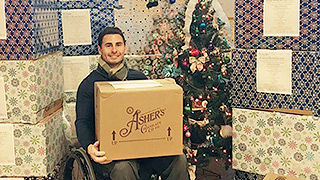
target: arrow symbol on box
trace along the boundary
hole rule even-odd
[[[172,128],[168,127],[168,136],[170,136],[170,133],[171,129]]]
[[[115,136],[116,132],[114,131],[112,132],[113,138],[113,140],[115,140]]]

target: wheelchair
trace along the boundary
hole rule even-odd
[[[84,149],[78,145],[74,146],[69,146],[69,151],[65,159],[64,164],[62,167],[62,174],[60,175],[60,179],[63,180],[102,180],[102,178],[97,176],[94,171],[92,164],[89,157]],[[150,178],[150,180],[158,180],[159,176],[155,174],[153,174]]]
[[[61,168],[63,168],[62,177],[59,179],[66,180],[96,180],[96,176],[93,169],[90,159],[85,150],[81,147],[69,147],[69,152],[65,159],[64,166]]]

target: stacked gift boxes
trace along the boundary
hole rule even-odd
[[[299,5],[299,36],[264,36],[263,22],[264,6],[265,1],[261,0],[255,1],[235,0],[235,45],[236,49],[233,50],[233,60],[232,64],[233,72],[231,80],[233,85],[232,96],[233,118],[234,135],[233,140],[233,168],[243,171],[265,175],[270,172],[274,172],[278,174],[300,177],[308,179],[317,179],[320,177],[319,162],[315,161],[318,152],[317,148],[320,144],[316,130],[319,125],[318,118],[320,112],[319,107],[319,89],[320,75],[318,70],[320,57],[319,52],[319,47],[320,21],[317,17],[319,13],[318,10],[320,6],[319,2],[308,0],[300,0]],[[271,93],[258,91],[258,58],[259,51],[264,49],[273,50],[292,50],[291,69],[291,93]],[[267,113],[265,110],[271,110]]]
[[[5,95],[5,104],[7,117],[0,117],[0,125],[4,127],[10,127],[11,130],[5,136],[8,140],[13,138],[13,143],[6,147],[7,151],[2,152],[8,154],[7,162],[0,162],[0,177],[8,176],[21,177],[29,177],[33,176],[42,177],[46,176],[53,171],[54,168],[63,157],[66,150],[62,122],[62,104],[63,88],[62,65],[62,52],[56,52],[41,57],[35,60],[14,60],[0,61],[0,75],[3,79],[3,84]],[[11,149],[15,151],[10,152]]]
[[[13,60],[7,61],[0,61],[0,74],[4,79],[4,85],[6,96],[6,102],[8,118],[0,118],[0,122],[21,123],[35,124],[44,118],[49,113],[52,108],[57,105],[62,98],[63,94],[62,59],[62,52],[56,52],[42,57],[36,60],[14,61]]]
[[[62,108],[34,125],[21,123],[19,124],[5,123],[1,123],[0,126],[8,128],[9,126],[12,130],[11,132],[13,135],[14,147],[6,147],[7,151],[13,148],[13,159],[9,159],[11,163],[4,164],[0,163],[0,177],[7,176],[22,177],[39,176],[43,177],[46,176],[53,171],[57,163],[61,160],[65,153],[67,149],[64,142],[64,136],[62,128]],[[7,152],[9,157],[11,152]]]
[[[114,16],[113,12],[116,1],[112,0],[103,0],[95,1],[91,0],[89,1],[59,1],[59,28],[60,44],[62,47],[64,56],[94,55],[98,53],[97,47],[98,43],[98,36],[101,31],[106,27],[110,26],[114,26]],[[89,22],[85,22],[85,18],[81,18],[79,22],[74,21],[74,26],[64,26],[63,23],[72,23],[67,20],[66,16],[62,16],[65,14],[74,15],[82,11],[87,11],[89,18]],[[87,28],[88,30],[84,32],[79,36],[77,38],[77,33],[79,33],[79,28],[74,28],[76,24],[80,26],[82,30]],[[73,43],[69,43],[66,38],[73,39]],[[82,38],[84,37],[90,38],[85,41]],[[80,13],[83,15],[86,13]]]
[[[26,1],[6,0],[5,5],[6,35],[6,39],[0,39],[0,59],[5,60],[36,59],[42,56],[59,50],[58,16],[58,12],[56,8],[57,4],[55,0],[42,1],[36,0]]]
[[[235,0],[235,47],[243,49],[291,49],[297,51],[319,51],[320,45],[320,31],[319,24],[320,26],[319,11],[320,5],[318,1],[308,0],[300,0],[300,36],[292,37],[294,36],[263,36],[263,11],[264,1],[262,0],[248,1],[250,0]]]

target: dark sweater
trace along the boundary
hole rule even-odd
[[[96,140],[95,131],[95,121],[94,98],[94,82],[101,81],[114,81],[118,79],[110,77],[104,69],[99,65],[98,68],[89,74],[81,83],[78,88],[77,94],[76,107],[76,120],[75,122],[77,137],[80,144],[86,151],[89,144],[93,144]],[[129,69],[126,80],[137,80],[148,79],[142,72],[131,69]]]

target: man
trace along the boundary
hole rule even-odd
[[[149,180],[153,173],[160,175],[163,180],[184,180],[189,179],[185,155],[138,159],[132,160],[113,161],[109,160],[105,156],[108,152],[99,151],[99,141],[96,141],[95,132],[94,87],[94,82],[100,81],[129,80],[136,80],[147,79],[145,75],[139,71],[129,69],[123,59],[126,51],[126,47],[124,35],[120,29],[115,27],[108,27],[100,33],[98,40],[98,51],[101,56],[99,60],[97,69],[90,73],[81,83],[78,89],[77,95],[76,112],[76,123],[75,121],[77,136],[80,144],[87,152],[90,156],[92,160],[96,175],[101,179],[109,178],[113,180],[127,180],[144,179]]]

